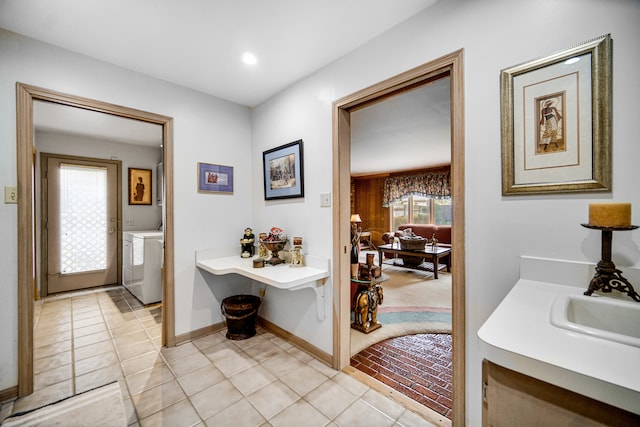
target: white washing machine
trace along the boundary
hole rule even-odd
[[[162,301],[162,277],[161,273],[163,261],[163,231],[132,231],[123,233],[123,271],[122,284],[144,305]]]

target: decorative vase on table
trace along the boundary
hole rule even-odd
[[[355,279],[359,278],[358,277],[359,263],[359,254],[358,249],[359,249],[357,245],[352,244],[350,255],[351,271],[351,277]]]
[[[288,237],[281,228],[276,227],[272,227],[269,233],[264,239],[260,239],[260,243],[262,244],[271,252],[271,256],[266,262],[271,265],[277,265],[285,262],[283,259],[279,258],[278,253],[283,250],[288,241]]]

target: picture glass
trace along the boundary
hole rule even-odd
[[[229,193],[233,193],[233,167],[227,166],[204,163],[198,163],[198,191],[201,192]]]
[[[611,163],[610,159],[611,141],[611,40],[608,34],[549,56],[501,70],[501,116],[503,195],[536,194],[555,192],[611,191]]]
[[[152,171],[149,169],[145,169],[129,168],[129,205],[152,205]]]
[[[264,152],[263,156],[265,199],[268,200],[272,199],[302,197],[304,196],[303,167],[303,158],[302,139]]]

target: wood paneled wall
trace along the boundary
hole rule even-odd
[[[382,237],[383,233],[390,231],[390,209],[382,207],[383,200],[384,182],[387,177],[446,171],[450,170],[450,166],[442,167],[381,174],[362,176],[351,176],[351,213],[358,213],[362,219],[361,230],[371,232],[371,238],[373,243],[377,246],[383,244]]]
[[[352,178],[354,192],[352,196],[354,211],[351,213],[358,213],[362,219],[360,226],[362,230],[371,232],[371,237],[372,241],[376,246],[382,244],[382,234],[389,231],[390,223],[389,209],[382,207],[384,181],[388,174],[365,177]]]

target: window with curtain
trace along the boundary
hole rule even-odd
[[[451,224],[451,208],[450,171],[391,177],[387,178],[384,183],[383,206],[391,209],[391,229],[396,229],[399,225],[407,223],[444,225]]]

